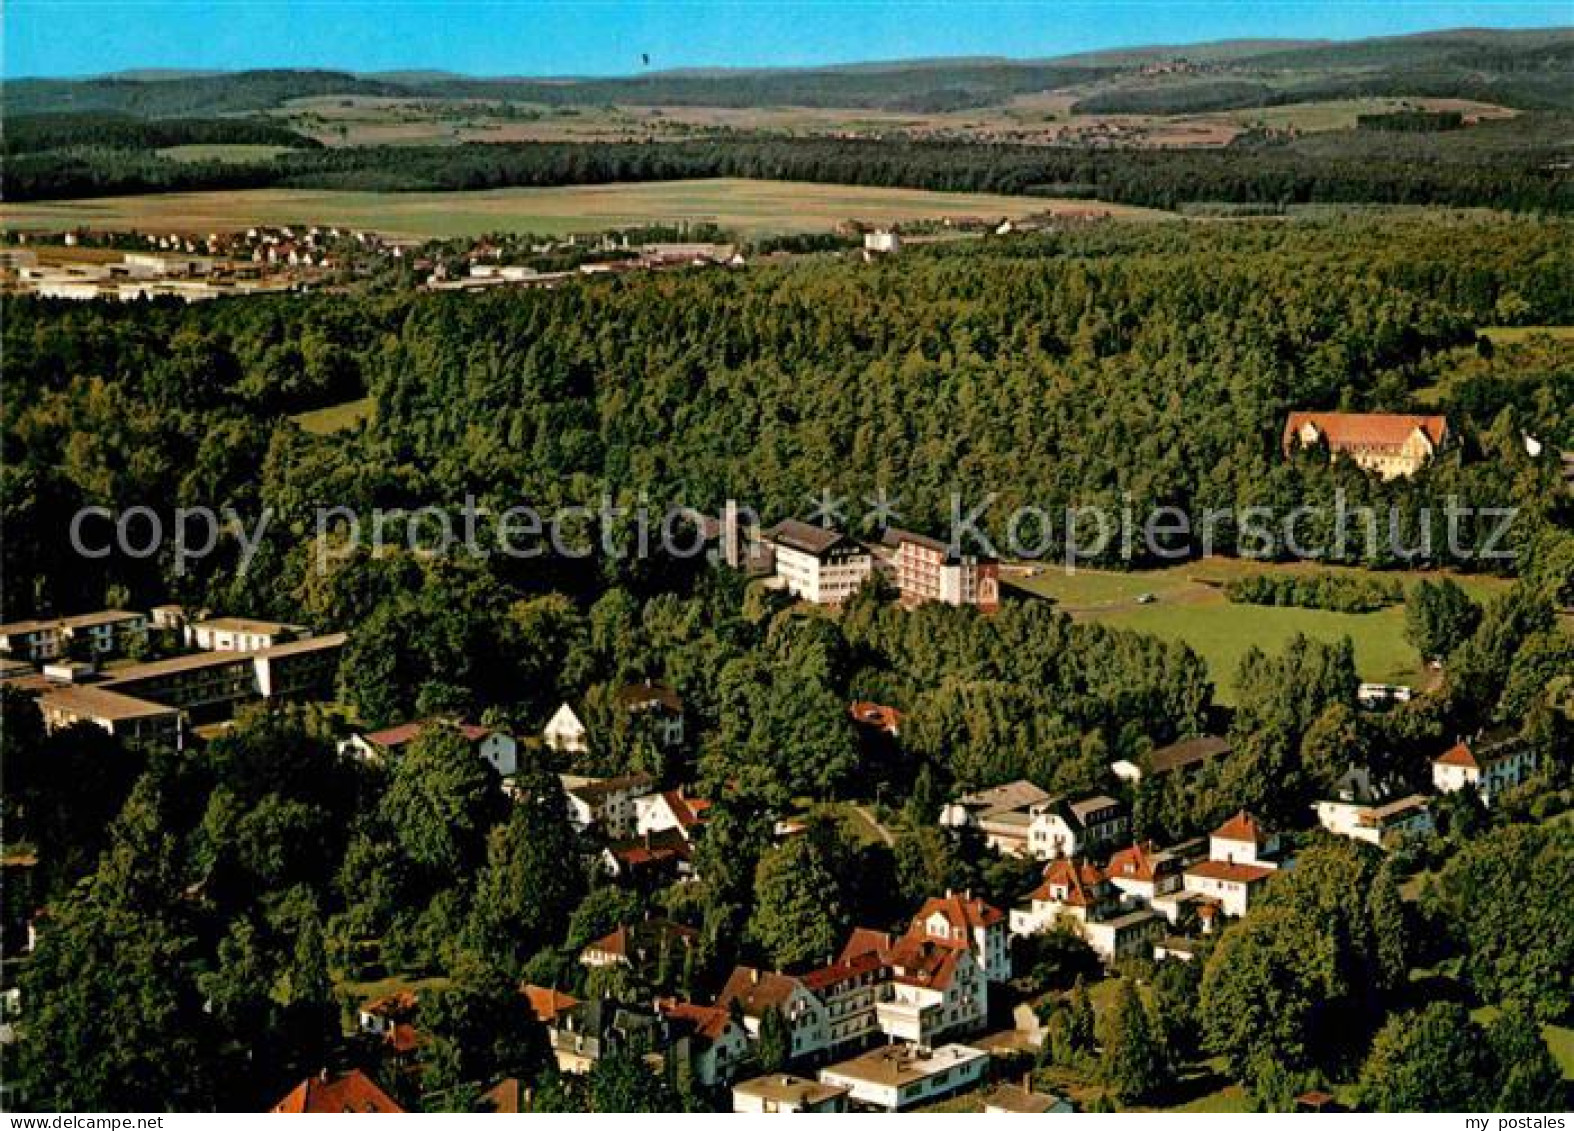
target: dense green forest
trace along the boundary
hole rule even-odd
[[[461,190],[718,177],[743,177],[945,190],[1085,197],[1168,209],[1187,202],[1223,202],[1280,207],[1311,202],[1485,206],[1510,210],[1564,212],[1574,208],[1574,181],[1551,166],[1563,135],[1557,118],[1543,132],[1518,121],[1493,123],[1452,134],[1375,135],[1380,142],[1400,135],[1416,143],[1468,136],[1468,142],[1418,154],[1364,143],[1360,132],[1340,133],[1331,143],[1239,146],[1223,150],[1116,150],[932,141],[793,138],[741,134],[723,141],[611,143],[474,143],[445,147],[368,147],[302,150],[253,164],[167,160],[147,150],[81,146],[18,154],[5,163],[6,196],[16,201],[180,190],[291,187],[378,191]]]
[[[1424,511],[1433,540],[1418,560],[1448,561],[1442,503],[1527,506],[1512,535],[1528,546],[1541,522],[1567,513],[1555,460],[1527,456],[1519,431],[1532,429],[1550,449],[1574,447],[1567,354],[1554,343],[1499,351],[1473,348],[1476,325],[1566,323],[1574,313],[1574,280],[1565,223],[1432,218],[1141,227],[1112,225],[1041,237],[936,248],[872,266],[819,257],[780,267],[579,282],[553,291],[480,295],[367,294],[275,297],[197,305],[77,305],[25,299],[9,302],[3,340],[11,392],[5,403],[6,614],[93,600],[115,583],[148,600],[170,591],[197,602],[288,615],[306,559],[295,535],[318,501],[354,507],[524,501],[547,507],[645,491],[658,510],[676,502],[713,510],[731,496],[773,518],[797,512],[822,488],[852,498],[882,486],[902,496],[905,522],[941,531],[956,491],[969,509],[994,497],[981,522],[996,537],[1012,508],[1077,504],[1204,509],[1331,502],[1396,507],[1402,548],[1419,549]],[[245,581],[231,574],[234,546],[178,578],[167,559],[86,562],[68,550],[64,520],[84,503],[274,507],[283,515]],[[1411,409],[1435,390],[1460,442],[1417,477],[1385,483],[1312,452],[1286,463],[1278,445],[1289,408]],[[365,394],[376,398],[376,424],[358,432],[309,437],[280,417]],[[1402,565],[1385,535],[1374,545],[1357,529],[1343,549],[1342,561]],[[1215,548],[1232,553],[1253,545],[1250,534],[1226,523]],[[1486,524],[1468,525],[1464,550],[1483,544]],[[529,586],[527,562],[501,564]]]

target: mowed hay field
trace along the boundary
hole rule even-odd
[[[710,222],[748,235],[824,231],[849,218],[880,224],[952,217],[1017,218],[1045,212],[1155,219],[1167,213],[1112,204],[1031,197],[730,179],[678,181],[459,192],[388,193],[269,189],[234,192],[191,192],[0,205],[0,227],[11,230],[58,230],[75,227],[108,230],[203,232],[235,231],[253,226],[312,223],[373,230],[390,235],[417,238],[453,238],[506,230],[559,235],[673,221]]]
[[[1235,680],[1242,658],[1254,646],[1272,655],[1297,633],[1329,643],[1349,635],[1354,645],[1358,672],[1367,681],[1425,686],[1431,677],[1404,635],[1404,610],[1402,604],[1362,615],[1313,609],[1231,603],[1223,592],[1224,581],[1262,572],[1365,574],[1363,570],[1307,564],[1279,565],[1214,558],[1166,569],[1131,573],[1080,569],[1070,574],[1054,563],[1045,563],[1033,577],[1007,575],[1005,580],[1015,587],[1055,600],[1058,606],[1076,619],[1096,619],[1105,623],[1187,643],[1206,661],[1221,703],[1234,703]],[[1462,576],[1454,578],[1479,602],[1508,585],[1499,579]],[[1376,577],[1399,578],[1409,584],[1429,574],[1373,573]]]

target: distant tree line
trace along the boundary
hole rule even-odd
[[[9,158],[25,153],[84,147],[117,150],[152,150],[189,145],[267,145],[312,149],[321,148],[321,143],[274,121],[258,118],[201,118],[147,119],[123,115],[67,113],[51,113],[8,118],[3,136],[4,154]]]
[[[16,201],[149,192],[284,187],[377,191],[439,191],[735,177],[969,192],[1070,196],[1170,209],[1189,201],[1287,206],[1315,202],[1479,206],[1521,211],[1565,212],[1574,209],[1574,184],[1547,167],[1549,159],[1539,146],[1462,154],[1457,159],[1418,161],[1371,154],[1308,153],[1282,146],[1237,147],[1224,150],[1118,150],[895,139],[837,139],[739,135],[721,142],[473,143],[449,147],[346,147],[296,151],[256,164],[170,161],[145,150],[85,145],[18,154],[5,163],[5,195]]]

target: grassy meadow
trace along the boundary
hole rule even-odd
[[[1187,643],[1206,660],[1222,702],[1233,703],[1235,675],[1244,656],[1253,645],[1273,654],[1297,633],[1329,643],[1349,635],[1355,647],[1357,668],[1363,678],[1374,682],[1424,684],[1428,676],[1418,655],[1404,637],[1404,613],[1402,605],[1360,615],[1294,607],[1274,607],[1231,603],[1222,590],[1226,581],[1249,574],[1267,572],[1364,574],[1368,571],[1303,563],[1281,565],[1215,558],[1159,570],[1126,573],[1080,569],[1071,574],[1052,564],[1040,567],[1032,577],[1008,573],[1005,579],[1011,586],[1051,599],[1073,618],[1090,619]],[[1479,601],[1506,584],[1493,578],[1459,577],[1458,581]],[[1376,574],[1380,577],[1402,576],[1409,583],[1429,574]]]

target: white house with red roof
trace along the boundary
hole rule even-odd
[[[1242,810],[1214,831],[1209,837],[1209,858],[1188,867],[1183,876],[1184,894],[1214,902],[1228,915],[1238,917],[1245,915],[1266,884],[1280,867],[1278,834],[1249,812]]]
[[[512,777],[517,771],[517,744],[511,736],[494,728],[453,719],[423,719],[376,731],[353,735],[339,745],[340,752],[371,761],[386,761],[433,727],[450,728],[466,741],[479,757],[485,760],[503,777]]]
[[[1011,979],[1010,932],[1006,914],[983,900],[971,897],[970,893],[957,893],[948,891],[944,897],[929,898],[913,919],[909,934],[951,945],[964,945],[971,949],[989,981],[1002,982]]]
[[[689,796],[684,788],[679,788],[637,797],[633,799],[636,836],[676,829],[687,840],[692,841],[696,832],[706,821],[711,804],[709,800]]]
[[[1484,804],[1491,805],[1496,796],[1523,783],[1535,772],[1538,762],[1535,749],[1512,734],[1500,732],[1460,740],[1432,762],[1433,785],[1440,794],[1468,788],[1476,790]]]

